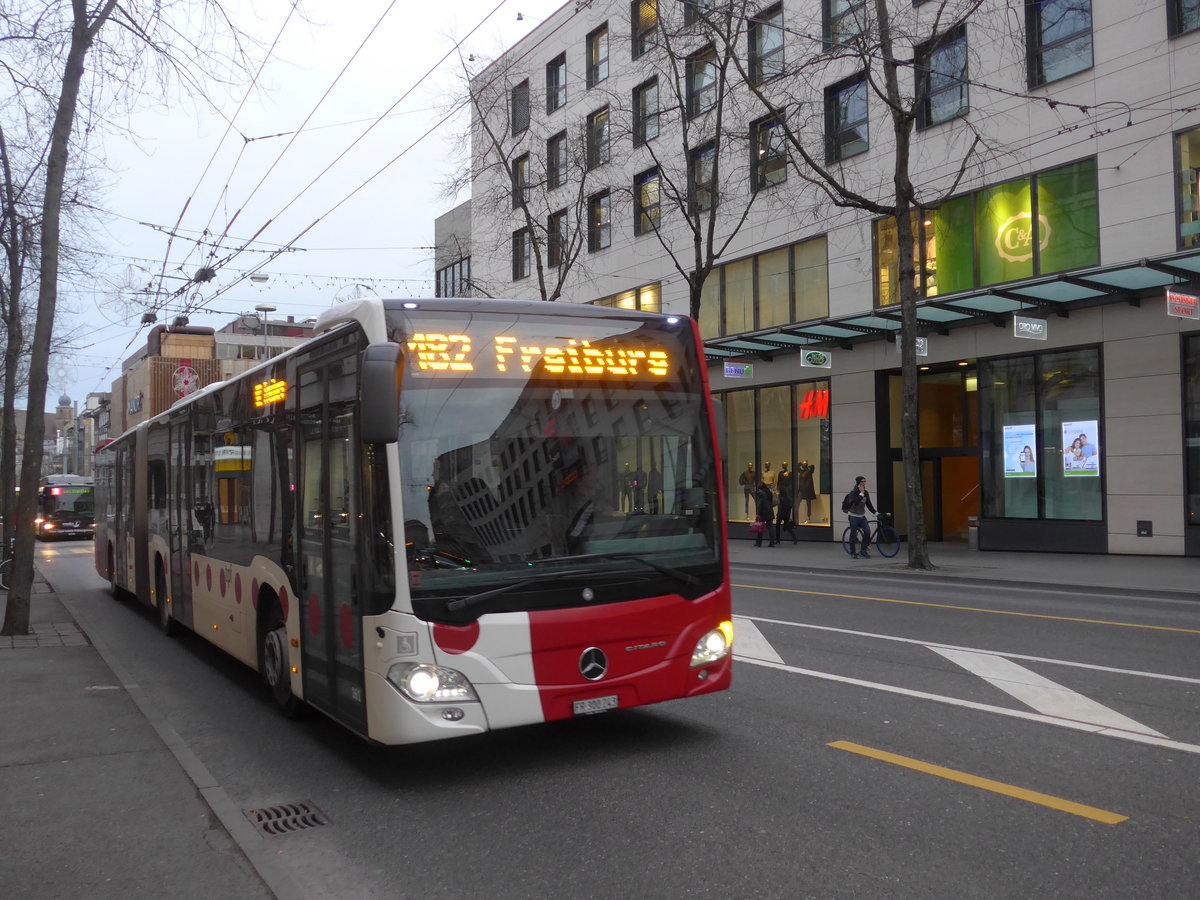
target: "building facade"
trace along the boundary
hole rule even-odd
[[[595,0],[565,5],[472,79],[471,291],[476,295],[599,303],[696,315],[708,353],[711,388],[726,401],[729,533],[739,537],[753,516],[746,485],[762,480],[795,496],[800,534],[815,540],[839,540],[844,523],[838,502],[859,473],[869,476],[877,502],[905,527],[900,429],[900,289],[902,268],[916,294],[920,452],[927,527],[932,540],[966,539],[973,525],[981,548],[1200,556],[1200,81],[1200,9],[1183,0],[894,3],[886,26],[896,45],[884,53],[875,3],[851,0],[748,4],[734,0]],[[912,200],[907,229],[897,227],[897,192]],[[900,232],[912,233],[912,275],[902,261]]]

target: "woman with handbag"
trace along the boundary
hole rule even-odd
[[[756,520],[750,527],[756,538],[755,547],[762,547],[764,533],[769,539],[768,547],[775,547],[775,536],[771,524],[774,517],[774,494],[768,485],[764,482],[760,481],[754,493],[756,512]]]

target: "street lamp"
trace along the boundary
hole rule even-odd
[[[264,360],[268,358],[267,345],[267,314],[277,311],[275,305],[264,303],[255,306],[256,311],[261,314],[261,323],[263,338],[263,356]]]

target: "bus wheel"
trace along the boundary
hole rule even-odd
[[[179,633],[179,623],[173,618],[167,589],[165,572],[160,561],[156,566],[156,599],[160,629],[165,636],[173,637]]]
[[[303,703],[291,692],[290,681],[288,643],[286,627],[281,620],[276,606],[261,631],[260,642],[260,670],[275,703],[285,716],[291,718],[299,714]]]

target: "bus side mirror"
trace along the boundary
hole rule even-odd
[[[401,348],[399,344],[391,342],[369,344],[361,355],[358,406],[359,427],[362,441],[369,443],[393,443],[398,440],[401,373]]]

